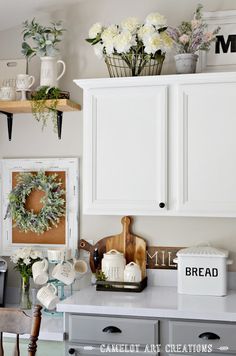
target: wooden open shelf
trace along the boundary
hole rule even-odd
[[[0,101],[0,111],[3,111],[9,113],[15,113],[13,114],[20,113],[30,113],[32,112],[30,100],[26,100],[24,101]],[[66,99],[59,99],[58,101],[57,110],[63,112],[77,111],[81,110],[81,106],[78,104],[70,100]],[[48,103],[49,106],[51,101],[52,100],[47,100],[46,103]]]
[[[28,99],[24,101],[0,101],[0,114],[3,114],[7,116],[8,132],[8,137],[11,142],[12,132],[13,118],[13,114],[26,113],[31,113],[32,111],[31,103]],[[58,99],[58,103],[56,108],[57,114],[57,122],[58,134],[58,138],[61,139],[62,122],[63,116],[63,112],[68,112],[77,111],[81,110],[81,106],[78,104],[68,99]],[[51,100],[47,100],[45,104],[50,106],[50,104]]]

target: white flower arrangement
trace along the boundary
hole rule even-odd
[[[164,61],[166,51],[172,47],[172,39],[167,33],[167,23],[164,16],[156,12],[157,13],[152,13],[147,16],[144,23],[141,23],[137,17],[129,17],[122,21],[120,25],[113,24],[109,26],[104,26],[99,22],[94,24],[89,31],[89,37],[87,40],[94,48],[95,54],[100,58],[112,55],[118,55],[125,61],[129,68],[133,68],[135,62],[136,64],[138,59],[142,58],[140,69],[152,59]]]
[[[17,265],[13,268],[19,271],[22,277],[32,277],[32,264],[36,262],[42,260],[43,256],[41,251],[32,249],[31,247],[24,247],[26,248],[19,249],[14,252],[13,253],[10,258],[12,262]]]

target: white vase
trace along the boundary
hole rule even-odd
[[[64,75],[66,68],[66,67],[65,63],[61,60],[57,60],[56,57],[50,57],[47,56],[39,58],[41,59],[40,85],[41,86],[57,87],[59,79]],[[62,70],[60,74],[58,76],[58,64],[62,64]]]
[[[177,74],[184,74],[195,73],[196,71],[196,66],[198,58],[198,55],[190,53],[185,53],[181,54],[175,55],[176,71]]]

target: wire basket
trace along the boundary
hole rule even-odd
[[[110,55],[112,56],[105,55],[105,62],[107,66],[110,77],[124,77],[139,76],[143,76],[160,75],[165,57],[164,55],[160,55],[157,59],[150,59],[148,62],[144,60],[143,56],[133,57],[129,63],[122,58],[121,56],[117,55]]]

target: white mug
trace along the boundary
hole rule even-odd
[[[42,304],[49,310],[55,309],[56,308],[56,304],[60,301],[59,297],[57,295],[57,288],[52,284],[47,284],[47,285],[43,287],[39,290],[37,294],[37,298],[40,302]]]
[[[35,77],[27,74],[18,74],[17,76],[16,83],[17,89],[22,90],[27,90],[31,88],[35,81]]]
[[[80,260],[73,259],[73,267],[76,274],[76,278],[82,277],[86,272],[87,274],[88,269],[88,265],[87,265],[86,261],[79,259]]]
[[[32,266],[32,269],[33,279],[36,284],[40,285],[45,284],[48,280],[48,272],[47,274],[48,266],[48,261],[45,259],[41,260],[43,261],[39,261],[35,262]]]
[[[75,278],[75,272],[73,266],[70,262],[67,261],[67,262],[59,264],[58,264],[53,268],[52,273],[52,277],[61,281],[65,284],[68,285],[72,284]]]
[[[71,250],[69,249],[65,249],[59,248],[61,249],[48,249],[47,254],[49,262],[54,263],[60,263],[69,259],[71,259]]]
[[[15,89],[12,87],[7,86],[5,87],[1,87],[0,94],[0,100],[5,101],[10,101],[15,100]]]

